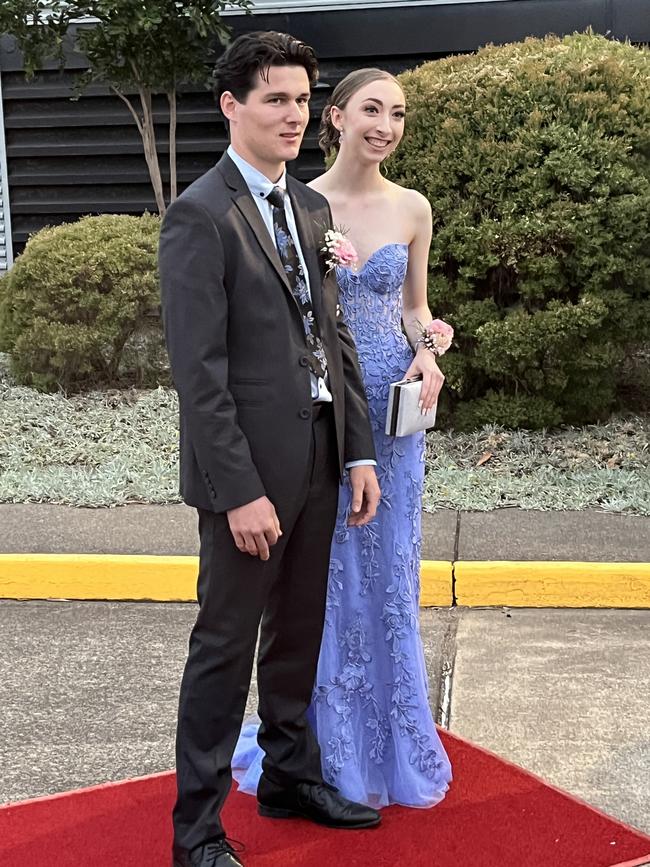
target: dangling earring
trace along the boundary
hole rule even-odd
[[[344,132],[342,129],[339,134],[339,143],[341,143],[343,141],[344,137]]]

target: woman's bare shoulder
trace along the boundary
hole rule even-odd
[[[431,208],[429,201],[424,195],[417,190],[412,188],[403,187],[396,184],[395,185],[399,191],[400,200],[404,207],[408,209],[416,217],[421,217],[426,214],[430,214]]]
[[[326,173],[309,182],[307,186],[323,195],[328,201],[330,206],[333,211],[343,210],[349,202],[349,197],[346,192],[333,184]]]

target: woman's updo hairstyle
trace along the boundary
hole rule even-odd
[[[366,85],[377,80],[391,80],[401,87],[398,81],[392,74],[377,68],[363,68],[349,73],[335,88],[322,113],[319,134],[319,145],[326,155],[330,155],[334,151],[338,151],[340,146],[339,140],[340,132],[333,124],[331,118],[331,110],[334,105],[343,110],[353,95]]]

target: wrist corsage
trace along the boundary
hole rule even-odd
[[[358,255],[352,243],[346,236],[344,231],[333,228],[326,231],[324,237],[321,252],[327,254],[326,263],[328,269],[327,273],[337,267],[347,267],[354,270],[358,262]]]
[[[452,326],[440,319],[435,319],[426,326],[422,326],[419,322],[420,334],[415,343],[416,351],[419,346],[423,346],[430,351],[436,356],[441,356],[450,348],[454,335],[454,330]]]

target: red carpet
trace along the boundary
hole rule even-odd
[[[233,792],[224,814],[230,836],[246,842],[245,867],[325,867],[333,862],[362,867],[413,865],[424,867],[636,867],[650,862],[650,838],[602,814],[522,770],[462,740],[442,732],[454,769],[454,782],[445,802],[429,811],[388,808],[380,829],[358,832],[330,831],[304,821],[275,821],[258,818],[252,797]],[[168,867],[171,841],[170,813],[174,792],[174,774],[168,773],[0,807],[0,866],[5,867]]]

